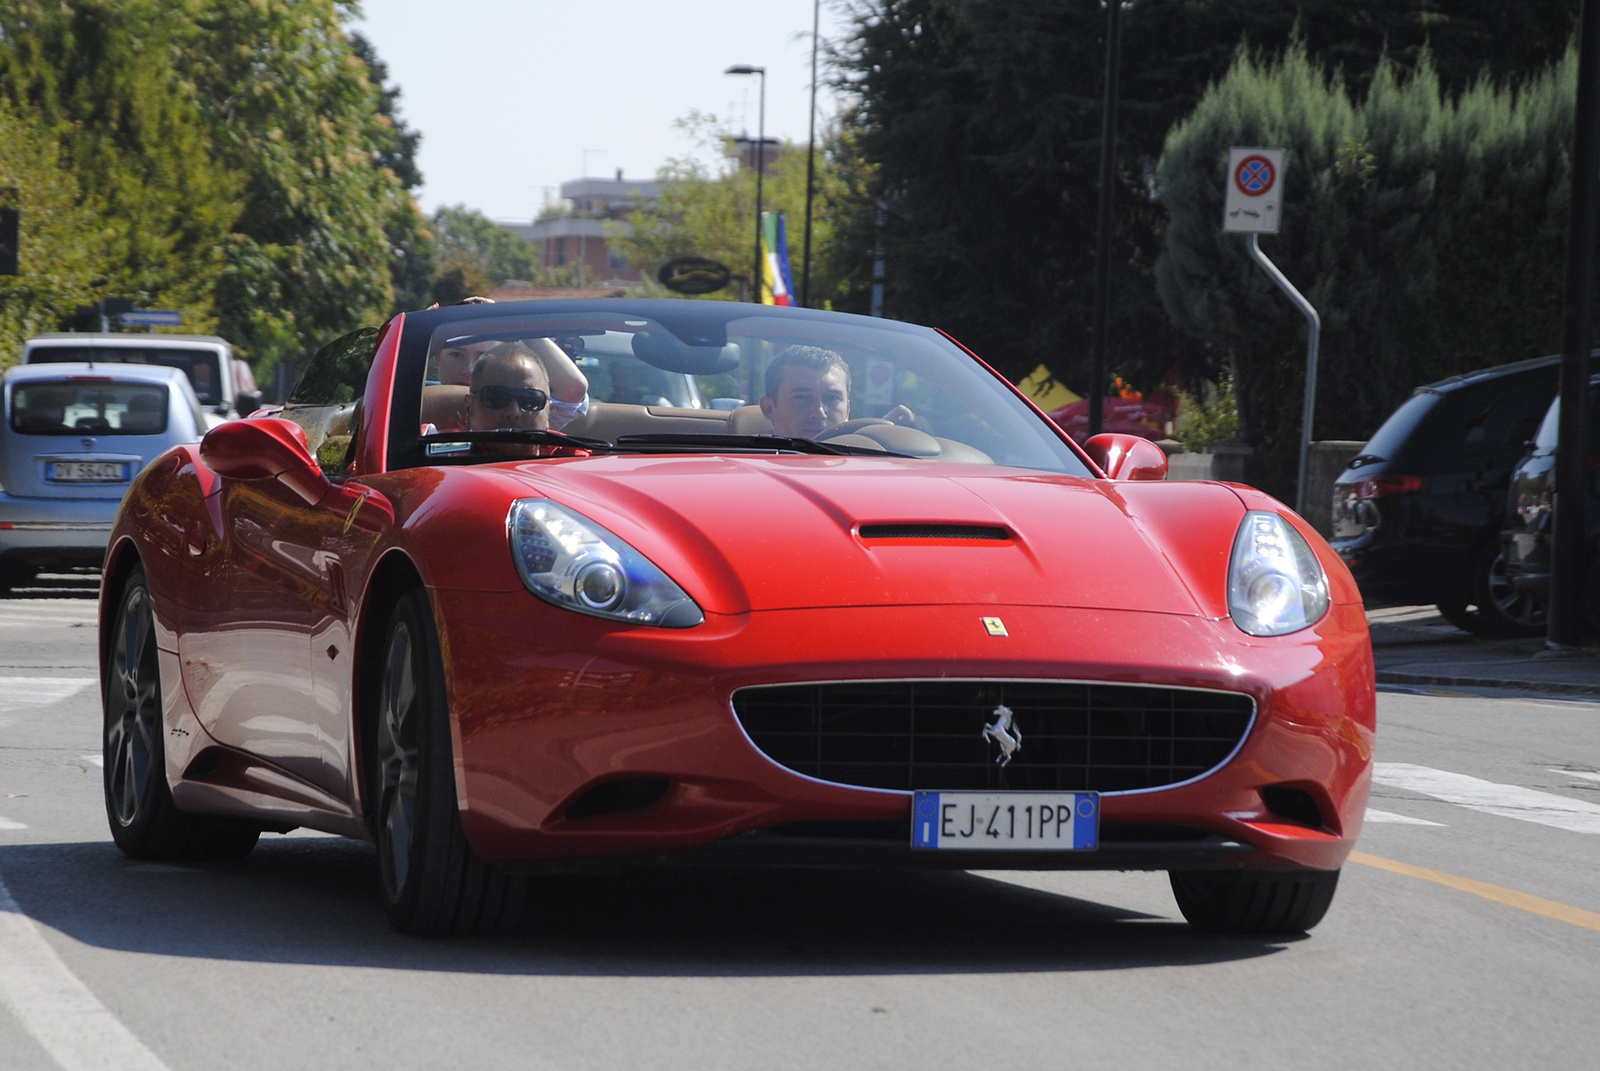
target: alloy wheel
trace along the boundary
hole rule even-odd
[[[133,824],[145,799],[154,763],[152,758],[161,753],[157,737],[162,719],[158,664],[148,594],[141,586],[129,590],[118,618],[112,654],[112,683],[108,690],[105,747],[106,780],[115,819],[125,826]]]
[[[379,810],[378,847],[385,889],[391,901],[399,900],[409,875],[416,822],[420,749],[419,745],[420,697],[416,673],[417,653],[410,630],[404,621],[397,621],[391,632],[384,665],[376,746]]]

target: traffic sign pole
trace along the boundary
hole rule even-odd
[[[1306,367],[1306,380],[1296,494],[1296,511],[1304,516],[1305,511],[1305,493],[1307,484],[1309,451],[1314,421],[1317,368],[1320,332],[1320,316],[1311,304],[1260,249],[1258,233],[1250,233],[1248,244],[1250,254],[1274,282],[1291,300],[1308,320],[1308,337]]]

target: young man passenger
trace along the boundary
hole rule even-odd
[[[779,352],[767,366],[764,379],[765,394],[760,400],[761,412],[772,422],[774,435],[795,438],[815,438],[821,433],[850,419],[850,370],[842,355],[824,348],[794,344]],[[931,433],[926,421],[916,416],[905,406],[897,405],[883,416],[892,423],[915,427]]]
[[[790,345],[776,355],[766,368],[764,382],[765,393],[759,402],[762,413],[771,421],[774,435],[795,438],[814,438],[824,431],[849,419],[850,409],[850,374],[848,366],[838,353],[815,346]]]

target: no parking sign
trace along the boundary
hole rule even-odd
[[[1230,150],[1225,194],[1224,231],[1231,232],[1277,234],[1280,211],[1284,149],[1234,147]]]

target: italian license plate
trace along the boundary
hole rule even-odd
[[[912,845],[914,849],[1001,850],[1092,850],[1098,848],[1098,792],[946,792],[918,791],[914,798]]]
[[[120,462],[54,462],[50,464],[49,480],[61,482],[121,482],[127,479],[125,464]]]

